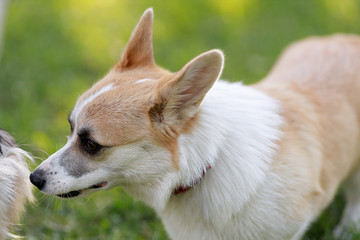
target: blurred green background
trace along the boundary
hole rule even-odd
[[[360,33],[360,0],[222,0],[195,1],[191,0],[165,1],[131,0],[11,0],[8,6],[3,49],[0,65],[0,126],[10,132],[24,148],[38,158],[32,168],[63,145],[70,130],[66,119],[78,96],[85,90],[104,75],[118,59],[138,19],[146,8],[153,6],[155,11],[154,28],[154,37],[155,57],[158,64],[173,71],[180,69],[187,61],[204,51],[214,48],[221,48],[227,57],[223,77],[232,81],[243,81],[248,84],[258,81],[265,76],[284,47],[296,40],[313,35],[324,35],[340,32]],[[138,202],[134,202],[120,187],[106,192],[100,192],[86,198],[75,200],[60,200],[45,196],[36,190],[37,204],[28,207],[18,233],[30,239],[168,239],[160,221],[151,209]],[[304,239],[330,239],[330,232],[339,219],[343,205],[343,197],[339,194],[336,200],[312,227]]]

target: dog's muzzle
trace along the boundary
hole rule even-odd
[[[82,189],[71,191],[70,192],[57,194],[56,196],[63,198],[71,198],[76,197],[90,190],[99,189],[103,188],[108,185],[108,181],[102,181],[98,183]],[[32,184],[36,186],[39,190],[43,190],[45,188],[46,182],[46,174],[44,170],[40,169],[36,169],[35,171],[30,174],[30,180]]]

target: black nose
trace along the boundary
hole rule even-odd
[[[32,184],[36,186],[39,190],[42,190],[44,187],[46,183],[46,181],[44,177],[45,174],[43,170],[39,169],[37,169],[32,173],[30,175],[30,180]]]

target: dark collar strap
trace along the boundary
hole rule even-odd
[[[200,184],[201,181],[204,176],[206,175],[207,171],[211,169],[211,165],[209,164],[206,169],[206,171],[204,170],[201,177],[199,178],[198,178],[190,184],[188,185],[181,185],[176,188],[173,192],[172,194],[175,195],[185,192]]]

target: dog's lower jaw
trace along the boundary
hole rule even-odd
[[[79,190],[74,190],[66,193],[58,194],[55,196],[62,198],[72,198],[77,197],[81,195],[85,192],[94,189],[99,189],[99,190],[104,187],[108,185],[108,183],[107,181],[103,181],[96,184],[95,184],[87,188],[86,188]]]
[[[67,193],[61,194],[56,195],[61,198],[71,198],[79,196],[81,194],[81,190],[75,190],[77,191],[72,191]]]

